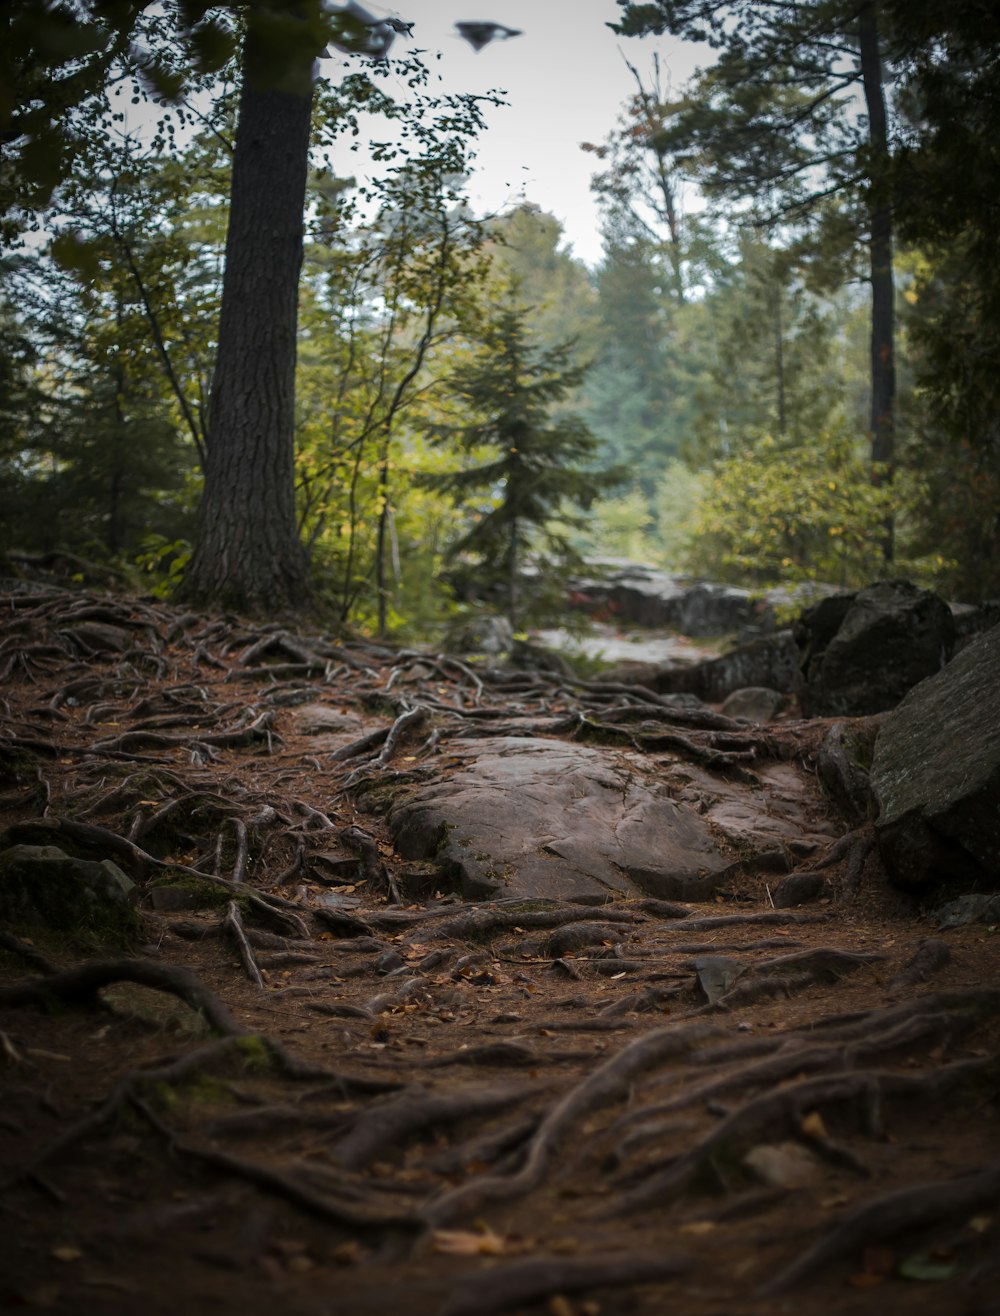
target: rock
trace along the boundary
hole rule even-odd
[[[358,732],[363,725],[361,719],[355,715],[342,713],[324,704],[311,703],[297,708],[292,715],[292,725],[294,732],[301,735],[310,736],[341,732]]]
[[[820,748],[816,765],[817,775],[831,799],[839,806],[848,820],[856,824],[874,818],[877,808],[870,782],[870,770],[876,737],[885,715],[879,715],[870,718],[836,723],[831,727]]]
[[[600,616],[613,617],[618,622],[646,627],[671,627],[687,635],[708,636],[771,629],[775,621],[769,603],[748,591],[724,585],[686,581],[661,570],[638,563],[615,561],[593,563],[600,573],[593,578],[574,582],[570,598],[572,603]]]
[[[995,922],[1000,923],[1000,894],[974,893],[967,893],[939,907],[935,912],[938,928],[943,929],[969,925],[976,922],[990,923]]]
[[[650,896],[688,901],[708,900],[718,887],[729,863],[711,826],[694,807],[672,800],[661,782],[644,771],[642,761],[629,755],[536,738],[503,737],[454,743],[460,766],[450,777],[423,785],[398,797],[388,816],[394,845],[404,860],[434,858],[446,879],[456,882],[466,899],[506,896],[554,898],[599,905],[614,897]]]
[[[766,722],[772,720],[776,715],[785,698],[783,694],[768,687],[750,686],[733,691],[724,701],[721,710],[725,716],[744,719],[756,722]]]
[[[16,844],[0,852],[0,920],[15,926],[45,932],[81,934],[88,940],[111,945],[126,946],[135,939],[140,929],[132,898],[134,884],[110,859],[98,862],[72,857],[55,846]]]
[[[806,1148],[795,1142],[784,1142],[777,1144],[761,1144],[751,1149],[743,1158],[743,1162],[761,1182],[769,1186],[785,1188],[795,1188],[813,1184],[824,1177],[824,1167],[822,1162]]]
[[[877,738],[870,782],[880,807],[876,824],[880,854],[894,884],[912,889],[959,882],[996,889],[1000,882],[1000,625],[971,642],[942,671],[918,685],[884,721]]]
[[[605,673],[603,679],[645,685],[660,694],[691,694],[706,702],[719,703],[738,690],[749,687],[767,687],[786,694],[793,690],[798,672],[799,653],[791,631],[784,630],[748,642],[719,657],[701,663],[624,669]]]
[[[713,1004],[728,992],[735,982],[746,970],[747,965],[731,957],[710,954],[697,956],[693,961],[700,986],[709,1004]]]
[[[806,872],[790,874],[779,883],[773,894],[773,902],[776,908],[789,908],[813,902],[828,894],[830,889],[828,881],[819,873]]]
[[[497,614],[483,613],[466,618],[449,628],[443,639],[443,646],[446,652],[457,654],[482,654],[495,657],[509,652],[514,644],[513,627],[507,618]]]
[[[894,708],[909,690],[942,667],[951,655],[956,633],[949,606],[936,595],[902,580],[877,583],[856,593],[831,596],[803,612],[794,630],[800,654],[799,698],[804,716],[865,716]]]
[[[547,672],[569,677],[573,675],[572,667],[561,654],[540,644],[514,639],[505,665],[513,670],[524,671]]]

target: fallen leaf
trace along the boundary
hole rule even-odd
[[[551,1316],[574,1316],[573,1309],[568,1299],[561,1294],[555,1294],[549,1299],[548,1306],[548,1310]]]
[[[988,1232],[992,1225],[993,1221],[991,1216],[985,1215],[978,1215],[969,1220],[969,1226],[974,1232],[982,1234]]]
[[[863,1272],[859,1272],[849,1276],[848,1283],[851,1287],[859,1289],[865,1289],[875,1287],[886,1282],[886,1276]]]
[[[354,1239],[337,1245],[333,1250],[332,1254],[334,1261],[341,1265],[352,1265],[357,1264],[362,1260],[363,1250],[360,1244]]]
[[[708,1220],[694,1221],[680,1225],[678,1229],[679,1233],[692,1236],[700,1236],[711,1232],[717,1228],[716,1222]]]
[[[471,1256],[478,1255],[496,1256],[503,1255],[506,1249],[506,1241],[504,1237],[487,1228],[477,1232],[456,1230],[436,1230],[431,1234],[433,1251],[446,1254]]]
[[[84,1255],[83,1250],[75,1245],[68,1244],[66,1245],[59,1245],[51,1249],[51,1254],[53,1258],[63,1262],[72,1262],[81,1259]]]
[[[807,1136],[819,1139],[826,1139],[828,1135],[822,1116],[818,1111],[813,1111],[803,1118],[800,1125],[801,1131]]]

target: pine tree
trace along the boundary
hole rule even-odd
[[[587,367],[572,363],[573,342],[542,349],[532,342],[525,328],[527,309],[508,302],[486,326],[477,356],[454,373],[450,382],[454,405],[473,417],[468,422],[434,428],[434,440],[457,442],[471,463],[458,470],[422,477],[427,486],[443,490],[470,509],[471,525],[450,548],[449,558],[473,557],[479,593],[501,586],[510,622],[516,627],[526,612],[521,583],[529,554],[541,576],[577,562],[566,532],[581,519],[568,508],[587,510],[594,500],[623,478],[622,471],[596,470],[592,464],[600,443],[578,416],[557,414],[554,409],[581,383]]]

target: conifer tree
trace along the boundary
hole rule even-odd
[[[554,410],[580,385],[587,367],[572,362],[572,341],[548,349],[535,346],[525,328],[528,310],[511,302],[501,307],[485,328],[477,356],[454,373],[450,381],[453,403],[472,418],[459,424],[436,426],[435,441],[456,443],[470,461],[463,468],[422,477],[427,485],[447,492],[470,510],[471,522],[467,531],[450,547],[450,558],[474,558],[479,593],[502,587],[508,617],[515,627],[525,614],[522,583],[529,554],[536,570],[547,575],[578,560],[566,535],[593,501],[624,477],[618,470],[598,470],[592,465],[600,443],[580,418]]]

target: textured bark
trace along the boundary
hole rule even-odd
[[[895,392],[893,244],[892,213],[883,191],[889,157],[880,47],[875,3],[868,3],[860,10],[859,21],[861,68],[869,125],[869,146],[871,161],[871,187],[869,192],[870,250],[870,275],[872,290],[871,373],[871,460],[877,464],[875,482],[882,483],[892,479],[895,453]],[[883,545],[886,562],[893,559],[893,525],[886,524]]]
[[[294,487],[294,392],[298,287],[303,245],[303,219],[311,109],[311,59],[303,61],[296,90],[274,89],[253,75],[258,56],[249,37],[233,163],[231,200],[217,359],[211,398],[208,451],[196,549],[183,586],[186,600],[259,615],[303,607],[309,596],[307,559],[297,532]]]

